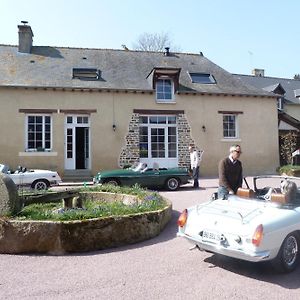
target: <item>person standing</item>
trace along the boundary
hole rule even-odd
[[[195,188],[199,188],[199,166],[201,159],[200,159],[198,154],[197,151],[193,145],[191,145],[189,146],[190,158],[190,162],[192,173],[193,183],[193,187]],[[203,153],[203,151],[200,152]]]
[[[242,164],[239,159],[242,152],[240,145],[234,145],[230,147],[229,153],[230,152],[229,156],[221,160],[219,163],[218,171],[219,175],[219,179],[218,198],[224,199],[228,199],[228,194],[236,194],[239,187],[242,187],[243,178],[242,171]]]

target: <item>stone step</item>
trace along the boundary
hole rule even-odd
[[[93,177],[91,173],[91,170],[87,170],[86,169],[82,170],[65,170],[62,179],[65,182],[89,182],[93,180]]]

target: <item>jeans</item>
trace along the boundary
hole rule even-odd
[[[229,192],[226,187],[222,186],[219,186],[218,191],[218,199],[224,199],[222,200],[228,199],[228,196]]]
[[[192,176],[194,181],[194,185],[193,183],[194,188],[198,188],[199,186],[199,166],[195,167],[197,168],[193,168],[192,172],[193,170],[193,172]]]

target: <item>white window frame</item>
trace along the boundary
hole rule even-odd
[[[223,132],[223,138],[227,140],[232,139],[238,139],[239,137],[238,119],[238,114],[222,114],[222,118]],[[234,128],[235,135],[233,136],[225,136],[225,126],[224,117],[234,117],[234,124],[235,130]]]
[[[29,148],[28,131],[29,121],[29,117],[42,117],[42,147],[40,148],[44,149],[41,151],[52,151],[53,138],[52,134],[53,130],[53,122],[52,115],[46,114],[26,114],[25,119],[26,120],[25,123],[25,151],[28,152],[34,152],[39,151],[38,148]],[[46,141],[45,136],[46,132],[45,131],[45,118],[48,117],[50,118],[50,148],[46,148],[45,145]]]
[[[175,93],[174,80],[172,78],[168,77],[160,77],[156,80],[155,84],[156,96],[156,102],[161,103],[174,103],[175,101]],[[162,81],[166,81],[166,80],[170,81],[171,85],[171,98],[158,98],[158,87],[157,89],[158,82]],[[165,96],[165,91],[164,94]]]
[[[164,135],[165,139],[164,141],[165,147],[164,152],[165,150],[165,155],[162,159],[178,159],[178,128],[177,117],[172,115],[142,115],[139,117],[146,117],[147,119],[147,123],[140,123],[138,127],[142,127],[147,128],[147,135],[148,139],[147,143],[148,147],[147,149],[148,155],[147,157],[142,157],[140,158],[149,159],[159,159],[159,157],[152,157],[152,152],[151,133],[151,129],[157,128],[164,129]],[[169,143],[168,128],[170,127],[175,128],[176,132],[176,150],[175,148],[176,156],[174,157],[169,157]],[[150,118],[153,118],[151,117],[158,118],[166,118],[166,123],[150,123]],[[169,117],[171,118],[175,117],[177,122],[173,123],[169,123]],[[139,144],[141,143],[139,140]],[[139,147],[140,149],[140,144]]]
[[[279,97],[277,101],[277,107],[279,110],[283,110],[284,108],[284,104],[283,106],[284,102],[284,101],[282,97]]]

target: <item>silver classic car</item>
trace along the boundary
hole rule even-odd
[[[45,190],[52,185],[56,185],[62,181],[58,173],[57,172],[48,170],[30,169],[20,166],[14,171],[10,169],[8,165],[0,164],[0,172],[10,177],[14,182],[18,186],[27,186],[33,189],[38,190]]]
[[[227,200],[214,198],[204,203],[185,209],[178,219],[178,231],[177,236],[185,238],[198,249],[235,258],[254,262],[271,261],[276,269],[283,272],[289,272],[295,269],[299,260],[300,234],[300,178],[281,176],[258,176],[253,178],[253,189],[249,188],[247,181],[247,188],[240,188],[236,195],[229,195]]]

